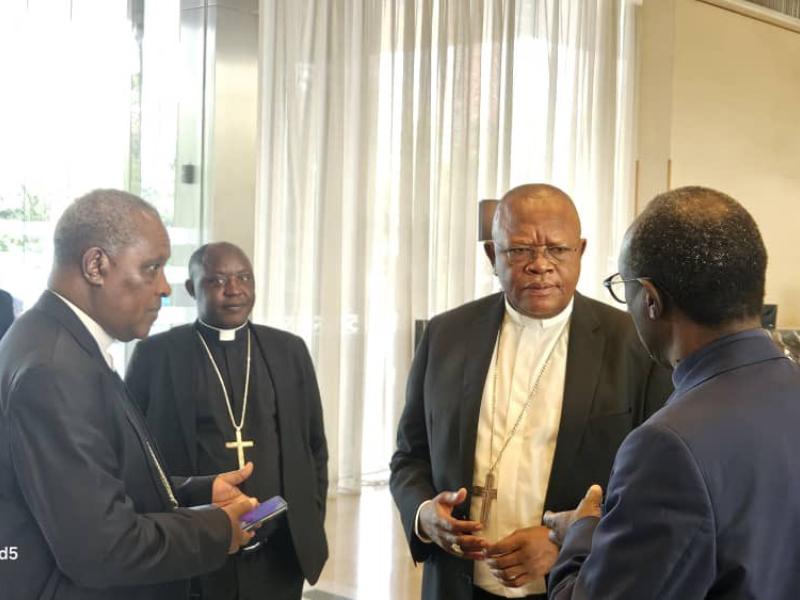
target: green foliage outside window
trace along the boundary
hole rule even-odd
[[[42,241],[40,236],[26,231],[25,223],[47,223],[50,214],[49,207],[46,202],[39,196],[30,192],[25,186],[21,186],[21,190],[19,194],[12,198],[0,196],[0,221],[7,221],[16,222],[19,226],[14,233],[0,232],[0,252],[7,252],[17,249],[25,251],[37,252],[42,250]]]

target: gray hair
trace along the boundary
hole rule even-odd
[[[145,214],[149,214],[160,220],[157,210],[150,204],[137,196],[124,191],[112,189],[99,189],[90,192],[72,202],[63,213],[56,226],[54,234],[54,257],[56,266],[63,266],[79,261],[86,250],[92,247],[99,247],[111,255],[117,254],[121,249],[134,243],[139,236],[136,217]]]

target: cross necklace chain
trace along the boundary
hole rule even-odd
[[[241,419],[238,424],[235,419],[232,404],[228,394],[224,380],[207,343],[199,331],[196,332],[205,350],[222,389],[229,417],[235,433],[235,441],[225,442],[225,447],[229,449],[235,449],[237,452],[238,463],[241,470],[245,465],[244,449],[254,447],[254,440],[242,440],[242,430],[245,422],[249,392],[249,386],[251,366],[251,333],[248,328],[247,335],[247,344],[246,367],[245,382],[243,394]]]
[[[557,347],[567,328],[568,320],[562,328],[537,376],[525,402],[511,430],[493,462],[491,458],[494,454],[494,440],[496,405],[498,373],[500,369],[500,353],[504,323],[502,322],[498,336],[492,387],[492,411],[490,445],[490,461],[491,465],[486,475],[483,487],[477,485],[473,487],[473,495],[483,498],[481,509],[480,520],[482,525],[487,526],[492,501],[497,499],[497,489],[495,485],[495,472],[510,441],[514,438],[521,423],[539,387],[542,377],[547,370]],[[511,389],[509,389],[509,409],[510,407]],[[513,368],[512,370],[512,383],[513,381]]]

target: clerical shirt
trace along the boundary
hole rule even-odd
[[[244,492],[262,501],[281,493],[279,433],[275,395],[272,380],[255,335],[248,326],[238,329],[231,340],[220,340],[220,331],[197,322],[196,327],[206,341],[224,381],[236,423],[241,422],[247,360],[247,333],[251,334],[251,367],[247,411],[242,432],[243,440],[254,440],[254,447],[244,449],[245,460],[254,462],[254,473],[241,487]],[[197,340],[201,368],[196,371],[197,467],[198,475],[212,474],[239,469],[236,449],[227,448],[224,444],[236,440],[234,431],[219,380],[201,343]]]
[[[485,381],[478,425],[473,476],[473,485],[483,486],[488,472],[513,428],[551,351],[552,357],[516,433],[509,443],[495,471],[496,500],[492,501],[489,516],[481,535],[491,542],[495,542],[521,528],[540,525],[558,435],[564,391],[568,343],[568,329],[573,306],[572,302],[559,314],[549,319],[533,319],[518,312],[506,301],[505,315]],[[544,577],[519,588],[506,588],[493,576],[483,561],[474,561],[474,584],[493,594],[512,598],[544,593],[546,589]],[[479,520],[484,498],[473,495],[470,507],[470,520]],[[498,369],[495,392],[495,365]]]
[[[219,330],[198,321],[196,327],[208,345],[225,383],[236,423],[241,422],[247,360],[247,333],[251,334],[251,368],[247,409],[242,435],[243,440],[254,441],[254,447],[244,449],[245,460],[254,462],[254,473],[240,487],[244,493],[263,501],[276,495],[283,495],[280,452],[280,434],[276,396],[272,377],[255,333],[249,323],[236,330]],[[263,543],[255,551],[232,554],[221,569],[200,577],[202,596],[222,600],[239,600],[264,597],[265,581],[279,586],[287,579],[293,585],[302,580],[285,518],[280,517],[267,523],[256,532],[255,540]],[[218,378],[201,343],[197,340],[201,368],[197,370],[195,388],[196,392],[197,462],[198,474],[210,474],[238,469],[237,449],[226,448],[224,444],[235,440],[235,434]]]

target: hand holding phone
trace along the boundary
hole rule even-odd
[[[281,496],[275,496],[258,505],[257,507],[240,517],[240,525],[243,531],[250,531],[265,522],[279,515],[288,509],[288,504]]]
[[[229,555],[237,552],[239,548],[250,543],[254,533],[250,531],[245,531],[240,528],[237,531],[237,524],[240,524],[240,518],[255,508],[258,504],[256,499],[243,495],[237,499],[219,508],[227,515],[233,529],[230,542],[229,551]]]

